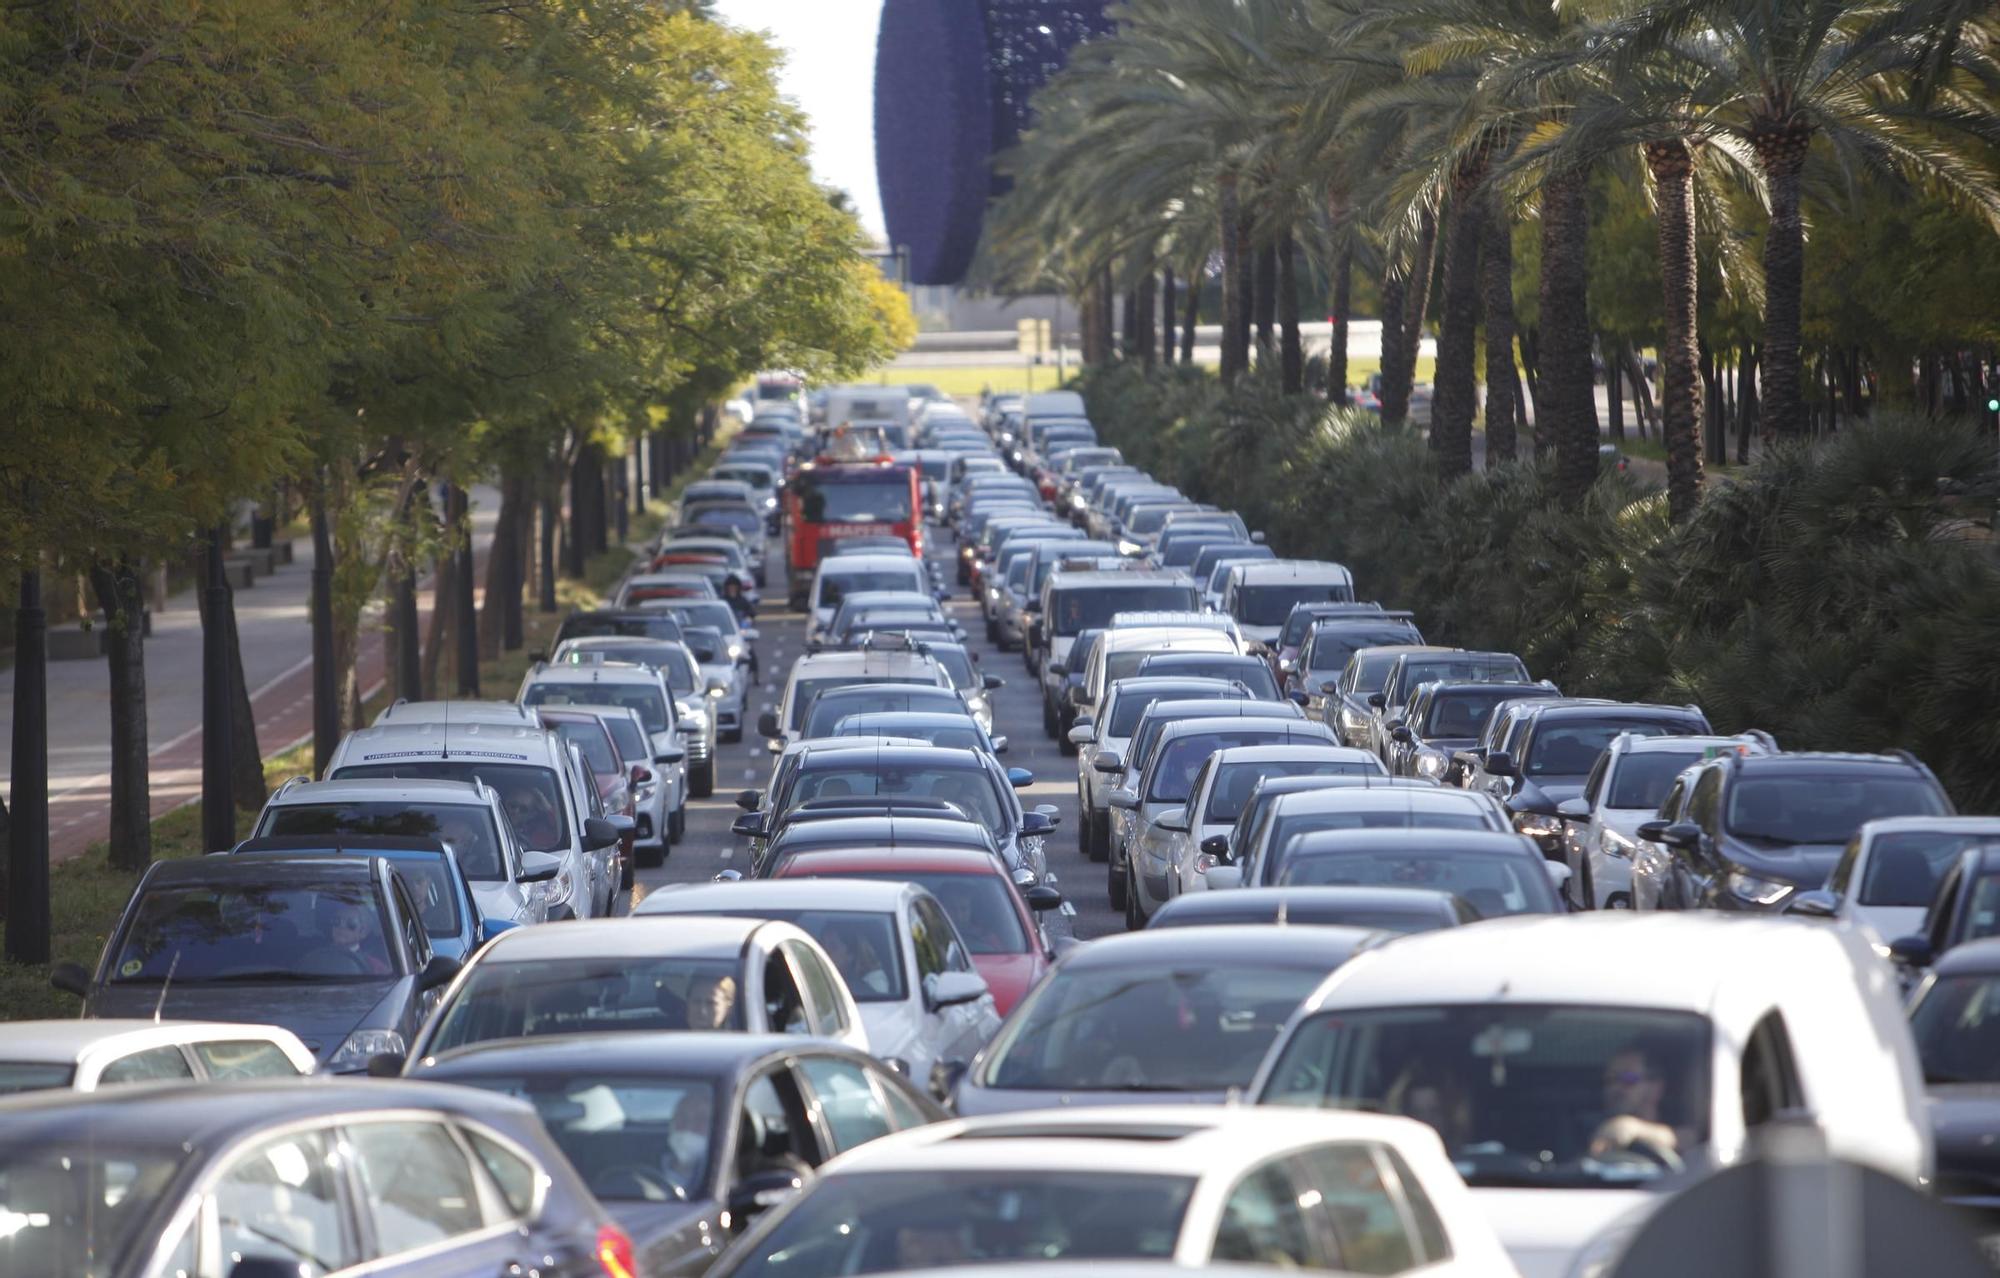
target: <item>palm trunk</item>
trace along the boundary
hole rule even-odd
[[[1119,352],[1125,358],[1135,358],[1138,354],[1138,331],[1139,297],[1136,289],[1127,289],[1122,297],[1122,310],[1119,339]]]
[[[1580,505],[1595,479],[1599,467],[1588,312],[1588,171],[1580,166],[1552,170],[1542,183],[1542,274],[1540,284],[1538,434],[1555,447],[1557,458],[1556,491],[1571,508]]]
[[[1769,190],[1770,212],[1764,255],[1766,306],[1761,379],[1762,424],[1765,434],[1779,436],[1799,435],[1805,428],[1802,380],[1801,326],[1802,320],[1803,233],[1800,211],[1800,177],[1812,137],[1811,126],[1789,120],[1753,125],[1752,141]]]
[[[1744,342],[1743,349],[1741,388],[1739,395],[1739,416],[1737,428],[1736,460],[1739,465],[1747,465],[1750,460],[1751,437],[1759,412],[1758,380],[1759,376],[1760,347],[1755,342]]]
[[[1484,196],[1468,184],[1462,184],[1454,202],[1446,235],[1441,324],[1438,341],[1433,408],[1428,442],[1442,474],[1450,477],[1472,471],[1472,426],[1477,408],[1476,373],[1480,282],[1479,261],[1483,234]]]
[[[488,559],[484,598],[477,627],[478,650],[481,660],[493,660],[500,656],[504,626],[504,601],[512,574],[511,558],[518,541],[514,528],[520,506],[515,485],[510,477],[502,475],[501,502]]]
[[[1608,410],[1608,435],[1615,443],[1625,442],[1623,379],[1621,363],[1624,351],[1624,344],[1605,335],[1599,342],[1604,354]]]
[[[1194,362],[1194,353],[1199,322],[1202,285],[1202,275],[1198,269],[1188,277],[1186,308],[1183,317],[1181,332],[1180,363],[1184,366],[1192,366]]]
[[[1254,263],[1254,305],[1255,341],[1261,367],[1269,367],[1265,362],[1275,350],[1276,337],[1275,328],[1278,305],[1278,250],[1275,243],[1265,243],[1257,247]]]
[[[1170,265],[1162,268],[1160,280],[1160,322],[1161,338],[1159,348],[1161,362],[1170,365],[1174,362],[1176,343],[1176,277]]]
[[[1481,296],[1486,338],[1485,382],[1487,391],[1485,421],[1487,466],[1511,461],[1516,457],[1519,389],[1513,353],[1515,327],[1512,290],[1511,219],[1497,194],[1490,197],[1481,237]]]
[[[1137,290],[1135,311],[1137,355],[1148,370],[1155,366],[1157,355],[1157,337],[1155,305],[1156,301],[1157,277],[1150,271],[1140,279]]]
[[[1413,383],[1420,352],[1422,333],[1428,312],[1435,270],[1438,229],[1436,215],[1427,213],[1422,217],[1416,256],[1409,287],[1406,291],[1403,339],[1405,346],[1405,364]]]
[[[105,642],[108,666],[111,749],[109,812],[109,859],[113,868],[143,870],[151,859],[146,675],[143,644],[143,604],[138,574],[129,560],[121,559],[112,565],[94,564],[90,571],[91,580],[106,617]]]
[[[1644,151],[1655,189],[1658,210],[1656,220],[1664,295],[1664,336],[1661,347],[1662,391],[1661,401],[1662,439],[1667,456],[1669,511],[1676,524],[1692,516],[1699,503],[1703,472],[1696,362],[1699,350],[1698,307],[1698,269],[1691,152],[1685,142],[1675,139],[1647,144]]]
[[[1107,263],[1097,269],[1096,276],[1096,288],[1099,298],[1099,304],[1095,312],[1096,340],[1101,360],[1110,361],[1116,353],[1115,338],[1115,310],[1116,292],[1110,267]]]
[[[1385,424],[1399,424],[1407,418],[1409,371],[1403,366],[1405,347],[1403,339],[1405,282],[1392,263],[1385,272],[1379,289],[1381,309],[1379,414]],[[1392,397],[1391,388],[1397,385],[1405,387],[1401,395]]]
[[[1333,309],[1332,334],[1327,376],[1328,392],[1331,402],[1344,407],[1352,404],[1349,389],[1349,351],[1351,327],[1352,285],[1354,254],[1350,232],[1343,240],[1336,253],[1333,271],[1332,305]]]
[[[1281,237],[1277,250],[1277,296],[1281,373],[1283,390],[1288,394],[1298,394],[1304,390],[1304,360],[1299,318],[1296,263],[1296,242],[1288,229]]]
[[[1225,384],[1232,383],[1247,367],[1247,267],[1237,176],[1232,173],[1224,173],[1219,181],[1218,210],[1222,252],[1222,341],[1220,377]]]
[[[1401,422],[1407,419],[1428,296],[1437,229],[1435,216],[1426,212],[1407,278],[1396,283],[1392,308],[1391,289],[1385,286],[1383,295],[1382,414],[1384,422]]]

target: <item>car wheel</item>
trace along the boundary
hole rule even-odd
[[[684,840],[686,836],[686,812],[684,804],[670,815],[669,822],[669,832],[672,841],[677,842]]]
[[[714,790],[715,772],[715,761],[712,757],[691,769],[689,775],[690,791],[693,797],[706,798],[712,796]]]
[[[1129,890],[1129,886],[1115,858],[1108,858],[1107,887],[1110,904],[1113,909],[1122,911],[1126,909]]]
[[[1141,894],[1137,887],[1132,874],[1128,871],[1126,877],[1126,885],[1124,910],[1125,926],[1128,931],[1144,930],[1146,919],[1141,900]]]
[[[984,628],[987,640],[992,643],[999,644],[999,633],[997,623],[990,618],[985,621]]]
[[[1051,705],[1045,697],[1042,708],[1042,724],[1044,733],[1058,740],[1057,726],[1058,720]]]
[[[719,734],[719,739],[724,743],[733,744],[740,743],[743,739],[743,729],[739,728]]]
[[[1108,860],[1112,852],[1110,820],[1108,812],[1095,817],[1091,822],[1093,844],[1091,855],[1093,860],[1103,862]]]
[[[664,864],[668,854],[667,842],[663,840],[658,846],[651,847],[641,846],[635,849],[635,859],[641,868],[652,868]],[[627,887],[631,886],[628,878]]]

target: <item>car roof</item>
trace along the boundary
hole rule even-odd
[[[1223,702],[1223,707],[1192,718],[1175,720],[1162,728],[1154,745],[1156,753],[1181,738],[1253,730],[1309,740],[1324,740],[1332,745],[1331,729],[1325,724],[1307,719],[1241,712],[1241,707],[1260,703],[1244,701]],[[1266,702],[1261,705],[1291,704]]]
[[[1301,560],[1255,561],[1245,565],[1239,571],[1238,579],[1241,584],[1262,584],[1293,581],[1352,581],[1352,573],[1343,565],[1325,561]]]
[[[586,665],[550,665],[530,671],[526,679],[529,684],[640,684],[658,686],[660,677],[656,667],[639,663],[606,662]],[[536,706],[537,710],[561,708]]]
[[[825,750],[815,750],[801,760],[800,767],[804,769],[815,765],[830,766],[826,761],[831,757],[836,764],[851,764],[864,754],[875,758],[881,766],[914,766],[957,767],[985,770],[989,756],[978,750],[924,744],[909,746],[843,745],[847,738],[825,738],[835,744]]]
[[[1161,909],[1198,916],[1206,912],[1233,913],[1267,907],[1276,913],[1286,903],[1360,909],[1406,911],[1413,915],[1434,915],[1448,910],[1455,894],[1438,889],[1360,885],[1285,885],[1281,886],[1247,886],[1225,892],[1186,892],[1169,900]]]
[[[284,786],[267,800],[267,807],[350,802],[374,802],[448,804],[486,808],[489,800],[472,781],[388,778],[357,778],[320,781],[302,781]]]
[[[484,724],[389,724],[357,729],[349,733],[339,752],[342,766],[406,760],[417,756],[450,754],[494,762],[549,763],[553,750],[549,732],[537,723],[532,726]]]
[[[934,816],[870,813],[829,817],[805,821],[798,820],[799,808],[787,814],[786,826],[774,836],[780,848],[830,846],[851,842],[858,846],[942,845],[985,848],[992,843],[991,833],[975,821],[942,815]]]
[[[791,673],[792,680],[831,675],[853,674],[859,676],[917,671],[936,673],[938,668],[935,662],[920,652],[878,649],[857,649],[823,652],[802,656],[795,661]]]
[[[376,878],[376,858],[334,854],[316,857],[287,854],[264,855],[249,853],[237,855],[207,856],[154,862],[143,884],[147,890],[164,886],[245,880],[252,882],[274,878],[307,880],[315,882],[373,882]]]
[[[1371,751],[1332,743],[1302,741],[1294,743],[1246,745],[1227,747],[1215,752],[1210,758],[1214,766],[1323,759],[1358,762],[1379,761]]]
[[[1420,1007],[1454,1003],[1585,1004],[1708,1012],[1725,987],[1742,985],[1746,973],[1809,973],[1822,980],[1845,979],[1866,961],[1867,943],[1856,929],[1836,923],[1805,925],[1791,918],[1698,911],[1624,912],[1608,911],[1565,916],[1519,915],[1484,920],[1474,927],[1446,929],[1398,938],[1392,961],[1367,951],[1336,971],[1304,1007],[1392,1006]]]
[[[1193,585],[1192,580],[1184,573],[1177,570],[1144,569],[1108,571],[1065,571],[1060,569],[1051,575],[1050,583],[1063,589],[1084,588],[1134,589],[1147,586],[1174,585]]]
[[[1482,830],[1391,828],[1318,831],[1296,836],[1289,841],[1285,853],[1288,861],[1320,854],[1336,854],[1349,851],[1377,851],[1385,853],[1460,852],[1487,854],[1516,854],[1535,851],[1535,845],[1526,836],[1510,832]]]
[[[794,910],[825,910],[874,913],[893,913],[914,897],[924,893],[922,888],[903,882],[856,879],[835,879],[818,881],[763,879],[721,883],[666,884],[646,895],[634,909],[634,918],[682,912],[707,914],[710,910],[755,917],[759,909]]]
[[[807,1038],[795,1034],[691,1031],[643,1032],[566,1033],[485,1040],[456,1048],[441,1057],[424,1061],[415,1077],[442,1079],[498,1073],[564,1073],[574,1070],[592,1074],[610,1072],[640,1077],[651,1076],[698,1077],[713,1080],[725,1080],[771,1057],[811,1047],[844,1052],[849,1050],[837,1042]]]
[[[1867,766],[1889,770],[1906,771],[1921,767],[1913,758],[1879,754],[1836,752],[1807,752],[1800,751],[1757,755],[1733,756],[1736,766],[1753,774],[1811,774],[1823,770],[1829,765],[1842,768]]]
[[[1308,722],[1295,704],[1288,701],[1255,700],[1250,698],[1178,699],[1160,698],[1146,708],[1143,718],[1156,721],[1162,718],[1179,721],[1237,718],[1266,718],[1284,722]]]
[[[811,877],[817,874],[907,872],[1001,876],[1002,866],[989,852],[969,847],[922,848],[887,854],[873,847],[807,849],[789,857],[784,866],[785,877]]]
[[[819,569],[823,573],[836,566],[844,572],[853,571],[907,569],[916,563],[914,555],[875,553],[848,554],[823,560]]]
[[[71,1063],[93,1048],[113,1048],[121,1052],[181,1042],[249,1038],[266,1039],[283,1038],[289,1031],[262,1024],[187,1020],[127,1018],[70,1019],[8,1022],[5,1045],[0,1047],[0,1058],[12,1063]]]
[[[532,711],[516,702],[502,701],[403,700],[399,699],[381,711],[375,720],[376,724],[434,722],[457,722],[532,723]]]
[[[454,855],[436,836],[401,836],[324,833],[269,836],[244,839],[229,851],[233,855],[264,853],[283,853],[289,855],[301,853],[336,856],[379,855],[389,860],[422,858],[445,859]]]
[[[1266,963],[1280,967],[1329,968],[1343,961],[1353,947],[1345,936],[1302,933],[1255,924],[1121,933],[1105,937],[1068,951],[1061,965],[1066,969],[1139,968],[1155,972],[1181,967],[1219,967],[1240,963]]]
[[[664,920],[635,917],[568,921],[558,926],[525,927],[508,930],[488,943],[476,963],[533,962],[576,957],[643,957],[670,956],[734,958],[740,954],[759,928],[773,925],[764,920],[726,917]]]
[[[1282,807],[1282,815],[1349,810],[1378,810],[1393,809],[1440,812],[1462,810],[1469,807],[1484,811],[1491,810],[1490,796],[1465,790],[1440,788],[1436,786],[1338,785],[1310,789],[1280,796],[1275,802]]]
[[[1198,627],[1182,625],[1161,626],[1144,625],[1133,627],[1112,627],[1103,642],[1105,652],[1118,652],[1156,647],[1163,651],[1178,650],[1233,654],[1240,651],[1237,640],[1230,631],[1217,627]]]
[[[1863,842],[1883,834],[1910,832],[1936,832],[1952,834],[1991,835],[2000,839],[2000,816],[1953,815],[1949,816],[1899,816],[1873,819],[1860,825],[1857,835]]]
[[[1940,978],[1962,975],[1986,975],[2000,973],[2000,938],[1986,938],[1963,942],[1945,951],[1937,960],[1933,971]]]

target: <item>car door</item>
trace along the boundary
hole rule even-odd
[[[454,1127],[439,1117],[413,1117],[348,1123],[342,1131],[341,1150],[351,1170],[363,1254],[372,1264],[369,1274],[400,1278],[478,1278],[513,1272],[527,1272],[542,1256],[502,1190]]]
[[[858,1012],[840,978],[819,955],[803,943],[794,940],[784,942],[782,946],[805,996],[807,1019],[812,1035],[846,1042],[857,1047]]]
[[[943,1063],[948,1074],[966,1066],[998,1029],[1000,1020],[990,992],[975,1000],[943,1008],[931,1015],[938,1029],[933,1059]],[[930,971],[942,972],[975,973],[968,950],[939,903],[933,897],[922,896],[912,904],[910,938],[917,957],[920,983]],[[914,1080],[920,1088],[929,1081],[921,1075]]]
[[[1701,827],[1692,847],[1669,847],[1676,883],[1676,905],[1681,908],[1697,908],[1711,904],[1715,893],[1719,890],[1713,847],[1713,835],[1719,824],[1722,769],[1711,767],[1702,772],[1689,792],[1682,821]]]

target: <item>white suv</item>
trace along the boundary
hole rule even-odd
[[[688,739],[680,730],[680,714],[666,676],[654,666],[633,662],[602,660],[587,663],[554,665],[538,662],[527,672],[516,698],[524,706],[548,708],[572,705],[584,707],[621,707],[636,711],[650,738],[652,765],[663,822],[655,821],[647,845],[649,861],[655,849],[663,856],[670,830],[684,827],[688,790]]]

